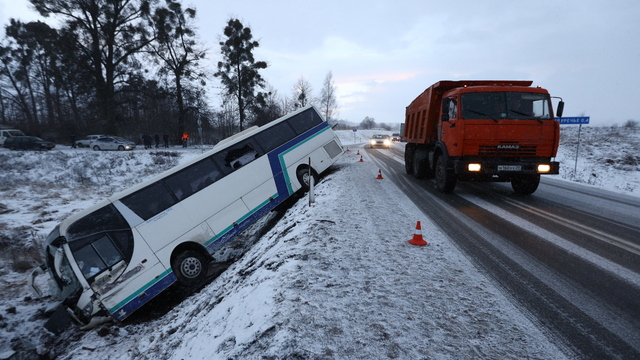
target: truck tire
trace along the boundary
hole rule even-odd
[[[407,174],[412,175],[413,173],[413,159],[415,150],[415,146],[412,144],[406,144],[405,149],[404,159],[405,163],[405,170]]]
[[[540,181],[540,177],[540,174],[530,175],[513,178],[511,182],[512,187],[516,194],[521,195],[529,195],[535,192],[539,185]]]
[[[434,171],[432,170],[428,160],[428,154],[427,150],[423,148],[420,148],[415,151],[413,159],[413,173],[414,177],[418,179],[427,178],[434,178]]]
[[[455,174],[448,170],[446,165],[446,161],[444,156],[438,156],[436,163],[435,176],[436,186],[438,190],[444,193],[451,193],[454,189],[456,185],[457,181]]]

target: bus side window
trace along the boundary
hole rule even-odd
[[[298,114],[288,119],[287,121],[293,128],[297,134],[301,134],[322,123],[322,120],[313,108],[309,108],[309,109]]]
[[[179,201],[180,201],[190,196],[196,192],[210,185],[221,178],[222,174],[211,158],[207,158],[182,170],[179,172],[170,176],[164,180]]]
[[[121,202],[128,207],[145,221],[174,205],[176,202],[165,186],[161,182],[157,182],[123,198]]]
[[[219,160],[223,159],[224,172],[229,173],[234,171],[253,161],[264,154],[262,150],[252,137],[246,140],[225,149],[216,154],[222,156],[214,158],[219,161]]]
[[[287,122],[282,122],[265,130],[255,135],[256,140],[267,153],[274,149],[292,139],[296,136],[295,132]]]

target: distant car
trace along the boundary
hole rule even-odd
[[[11,137],[18,136],[25,136],[25,135],[22,131],[15,129],[3,129],[5,130],[0,130],[0,145],[3,145],[6,139]]]
[[[370,147],[373,148],[377,146],[383,147],[390,148],[391,144],[391,139],[388,135],[378,134],[374,134],[370,141]]]
[[[85,139],[77,141],[76,144],[79,147],[89,147],[89,145],[91,142],[92,141],[102,137],[108,136],[106,135],[88,135]]]
[[[13,150],[27,150],[31,149],[36,150],[50,150],[55,147],[55,144],[52,142],[44,140],[38,137],[32,136],[14,136],[6,139],[3,145],[6,148]]]
[[[112,136],[104,136],[90,142],[89,147],[96,151],[103,150],[119,150],[117,151],[131,150],[135,149],[136,145],[135,143],[124,139],[120,137]]]
[[[401,141],[401,137],[399,133],[393,133],[391,136],[391,140],[394,141]]]

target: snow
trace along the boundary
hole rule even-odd
[[[0,354],[32,346],[38,354],[60,359],[90,358],[99,359],[289,359],[361,359],[384,358],[414,359],[501,358],[566,358],[566,354],[482,272],[476,268],[402,192],[387,179],[376,179],[378,170],[362,150],[363,163],[356,153],[372,134],[389,131],[337,131],[345,147],[350,149],[316,187],[316,203],[309,205],[306,197],[295,203],[279,220],[272,213],[247,230],[221,256],[238,260],[206,287],[158,314],[146,308],[150,315],[120,324],[111,323],[87,332],[73,327],[57,338],[43,329],[45,308],[54,304],[51,298],[35,299],[25,281],[38,259],[34,254],[50,230],[63,218],[139,181],[201,153],[202,149],[172,149],[168,152],[138,150],[131,152],[97,152],[60,146],[50,152],[11,152],[0,148],[0,244],[5,251],[0,256]],[[637,129],[582,127],[578,172],[573,172],[578,127],[564,127],[558,159],[562,164],[560,178],[635,196],[640,193],[640,167],[637,152],[640,135]],[[422,247],[410,245],[418,220],[427,246]],[[31,263],[17,267],[16,258],[24,258]]]

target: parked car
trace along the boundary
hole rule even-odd
[[[127,150],[131,150],[135,149],[136,145],[135,143],[124,139],[120,137],[112,136],[104,136],[90,142],[89,147],[96,151],[103,150],[117,150],[122,151]]]
[[[38,137],[32,136],[14,136],[6,139],[3,146],[12,150],[25,150],[29,149],[38,150],[50,150],[55,147],[55,144],[52,142],[44,140]]]
[[[11,137],[18,136],[25,136],[25,135],[22,131],[15,129],[3,129],[5,130],[0,130],[0,145],[3,145],[6,139]]]
[[[389,136],[390,135],[378,134],[374,134],[370,141],[370,147],[373,148],[377,146],[386,147],[386,148],[390,148],[391,144],[391,140]]]
[[[99,138],[107,136],[108,135],[88,135],[85,139],[77,141],[76,144],[79,147],[88,147],[92,140],[93,141]]]
[[[393,133],[391,136],[391,140],[395,142],[396,141],[401,141],[401,137],[399,133]]]

